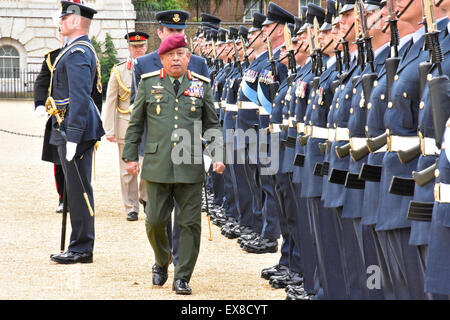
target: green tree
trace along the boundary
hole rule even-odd
[[[115,47],[111,37],[109,33],[106,33],[105,38],[104,46],[105,50],[102,50],[102,44],[98,42],[96,38],[92,37],[91,41],[95,49],[101,65],[101,78],[103,90],[103,94],[106,95],[107,85],[109,80],[112,67],[119,62],[117,58],[117,51]]]

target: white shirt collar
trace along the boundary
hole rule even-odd
[[[449,23],[447,25],[447,29],[450,34],[450,20]]]
[[[399,46],[398,49],[400,50],[404,45],[410,41],[413,36],[413,34],[409,34],[401,38],[399,42]]]
[[[423,26],[414,33],[413,34],[413,42],[416,43],[425,33],[425,29]]]
[[[82,35],[80,36],[79,36],[71,40],[67,43],[67,47],[68,46],[70,45],[78,39],[86,35]]]
[[[329,58],[326,64],[327,69],[331,67],[336,61],[336,57],[334,54],[333,56]]]
[[[386,43],[375,51],[374,54],[374,58],[376,58],[386,47],[390,46],[390,42],[388,42]]]

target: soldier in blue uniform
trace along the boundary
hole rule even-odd
[[[428,243],[430,235],[431,219],[431,213],[433,212],[434,192],[434,180],[424,185],[416,184],[414,190],[414,197],[409,206],[408,216],[411,221],[411,232],[409,240],[409,244],[418,247],[423,271],[427,268],[425,264],[427,257],[428,247]],[[436,143],[432,108],[431,104],[430,81],[428,78],[419,106],[418,121],[418,133],[420,141],[420,149],[421,153],[418,159],[417,164],[416,173],[435,165],[440,151]],[[437,20],[437,27],[440,32],[438,37],[440,41],[440,45],[443,50],[443,62],[440,66],[444,76],[450,74],[450,64],[449,57],[450,41],[446,27],[449,21],[446,16]],[[425,220],[415,218],[415,214],[424,215],[423,209],[417,210],[418,205],[421,209],[426,203],[428,216]],[[436,299],[443,298],[437,294],[430,294],[425,298]],[[439,76],[437,69],[434,65],[432,72],[434,77]],[[439,96],[434,92],[432,96]],[[441,92],[439,95],[445,95]]]
[[[244,39],[247,37],[248,29],[241,25],[239,29],[230,26],[230,34],[229,41],[236,41],[236,46],[233,45],[230,49],[234,60],[232,69],[227,77],[222,95],[222,104],[225,110],[223,127],[226,146],[227,161],[231,162],[226,166],[230,169],[234,196],[237,208],[238,216],[237,220],[235,224],[230,224],[228,228],[223,227],[222,232],[230,239],[238,238],[242,235],[247,235],[253,232],[252,225],[252,198],[249,184],[245,178],[245,174],[243,165],[236,162],[234,143],[234,135],[237,113],[237,96],[245,67],[243,61],[244,57],[242,47],[246,43],[242,43],[240,36]]]
[[[450,258],[448,245],[450,242],[450,201],[449,197],[450,175],[450,149],[448,146],[450,139],[450,115],[448,105],[450,89],[449,74],[449,69],[450,39],[449,35],[450,29],[450,23],[438,30],[447,35],[440,42],[444,58],[442,65],[443,74],[439,75],[438,69],[433,71],[433,77],[429,82],[429,89],[430,103],[425,105],[425,110],[432,109],[433,125],[434,133],[427,130],[423,134],[427,136],[434,136],[435,145],[440,147],[440,154],[438,158],[437,168],[434,173],[436,178],[434,186],[434,203],[432,215],[431,227],[429,232],[428,249],[428,253],[426,261],[425,284],[425,292],[435,295],[444,295],[445,299],[450,299]],[[450,12],[450,0],[443,0],[440,5],[441,8]],[[446,118],[445,128],[443,123]],[[442,130],[445,130],[442,138]]]
[[[58,112],[53,114],[49,143],[56,146],[64,173],[68,204],[70,208],[70,218],[72,229],[68,250],[64,253],[51,255],[50,259],[55,262],[63,264],[82,263],[93,263],[94,231],[94,205],[93,192],[91,184],[92,156],[95,143],[104,135],[100,114],[91,97],[94,80],[99,74],[100,65],[88,36],[90,24],[96,10],[75,2],[61,1],[62,11],[59,24],[62,36],[68,36],[69,42],[56,59],[52,69],[51,88],[46,104],[51,104]],[[98,79],[95,89],[101,91],[101,84]]]
[[[355,262],[357,268],[361,291],[365,298],[378,299],[382,299],[381,291],[377,289],[368,290],[366,283],[367,279],[366,270],[370,265],[378,265],[373,244],[369,242],[371,237],[366,237],[366,243],[363,243],[363,230],[361,225],[361,221],[363,213],[362,209],[364,196],[364,180],[359,179],[359,174],[362,164],[367,161],[368,149],[364,156],[355,157],[355,152],[362,147],[366,147],[365,131],[366,117],[366,111],[373,106],[367,103],[370,97],[370,92],[376,77],[383,66],[390,51],[388,40],[389,40],[389,34],[379,32],[383,25],[374,23],[380,18],[380,11],[382,4],[378,1],[371,1],[365,5],[367,30],[372,38],[369,48],[366,41],[364,55],[368,58],[363,61],[362,70],[353,86],[353,96],[349,113],[348,124],[350,147],[349,152],[352,156],[347,155],[345,158],[349,161],[348,171],[345,184],[346,190],[342,217],[349,221],[353,226],[353,238],[357,240],[352,255],[356,256]],[[360,34],[359,42],[369,35]],[[359,14],[357,19],[362,23]],[[364,251],[364,246],[368,247]],[[371,55],[373,58],[369,61]]]
[[[269,159],[270,149],[270,143],[263,140],[271,139],[270,135],[262,137],[259,143],[259,159],[260,179],[264,196],[263,207],[264,225],[260,239],[257,240],[244,246],[244,250],[257,253],[274,252],[277,250],[277,240],[280,235],[280,230],[279,213],[280,209],[275,190],[275,182],[274,175],[278,169],[278,157]],[[260,107],[259,110],[259,128],[267,130],[269,127],[269,116],[272,110],[272,106],[275,90],[270,93],[269,86],[275,82],[281,83],[287,77],[287,67],[278,62],[274,61],[278,79],[275,78],[274,69],[272,69],[272,63],[267,64],[263,68],[258,79],[257,96]],[[263,34],[266,41],[270,38],[273,46],[273,60],[279,59],[280,47],[283,41],[283,25],[289,22],[294,23],[294,17],[289,13],[274,3],[270,2],[267,19],[262,26]],[[270,164],[266,164],[268,160],[272,160]]]
[[[263,198],[257,165],[257,131],[254,130],[259,127],[257,88],[259,75],[267,59],[267,53],[264,48],[264,44],[262,36],[262,23],[267,19],[265,15],[255,12],[253,15],[252,27],[248,30],[249,47],[246,49],[249,60],[253,59],[248,67],[245,69],[238,93],[237,102],[238,108],[236,122],[235,142],[237,157],[235,162],[243,164],[246,179],[252,194],[252,227],[253,233],[239,237],[238,242],[242,247],[248,242],[253,241],[261,235],[263,225],[262,206],[262,202]],[[246,133],[253,134],[253,136],[246,137]]]
[[[411,229],[411,221],[407,220],[406,216],[412,195],[404,183],[405,179],[409,179],[413,170],[417,169],[417,158],[404,163],[400,162],[399,154],[418,144],[417,129],[418,113],[420,101],[420,80],[417,72],[419,63],[427,59],[428,52],[422,50],[424,45],[423,28],[413,33],[411,47],[407,53],[402,59],[396,73],[390,93],[388,104],[384,114],[384,123],[388,139],[387,151],[383,159],[383,169],[380,184],[380,195],[376,230],[385,233],[389,250],[386,260],[393,279],[396,298],[401,299],[424,299],[423,282],[423,266],[420,261],[420,257],[418,247],[408,245]],[[407,22],[414,26],[420,21],[421,3],[414,2],[402,17]],[[395,183],[394,177],[400,178],[399,185]]]

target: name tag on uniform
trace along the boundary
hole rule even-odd
[[[190,83],[190,87],[186,90],[185,90],[183,94],[186,96],[199,98],[203,98],[204,94],[203,83],[202,81],[191,80]]]

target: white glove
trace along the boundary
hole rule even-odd
[[[40,105],[35,108],[34,113],[36,117],[37,118],[41,118],[47,115],[48,114],[46,110],[45,106]]]
[[[66,147],[66,159],[69,163],[72,160],[76,152],[77,144],[78,143],[71,142],[67,142]]]

